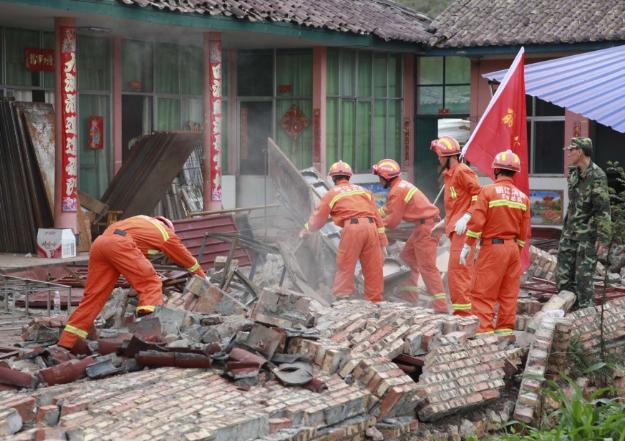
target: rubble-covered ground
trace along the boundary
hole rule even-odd
[[[168,289],[166,304],[154,314],[137,321],[134,317],[135,294],[129,289],[116,288],[79,354],[71,354],[53,345],[66,320],[66,315],[40,316],[25,322],[20,345],[0,351],[0,437],[13,440],[50,439],[89,440],[264,440],[459,439],[496,431],[512,420],[533,423],[541,406],[544,380],[567,370],[566,353],[573,341],[592,356],[599,352],[600,309],[590,308],[566,314],[576,299],[573,293],[563,292],[538,301],[525,290],[519,301],[516,335],[474,338],[478,319],[433,313],[424,295],[418,305],[405,303],[388,294],[388,300],[377,305],[358,299],[326,303],[327,295],[305,296],[295,291],[292,283],[283,277],[280,259],[273,257],[257,273],[263,275],[248,282],[222,259],[217,263],[210,285],[196,278],[189,279],[184,290]],[[625,343],[625,300],[615,299],[607,302],[602,315],[607,351],[622,356]],[[530,274],[545,282],[552,277],[553,255],[534,250]]]

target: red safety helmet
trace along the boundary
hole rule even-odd
[[[518,155],[508,149],[508,150],[498,153],[495,157],[492,164],[492,169],[501,169],[510,170],[515,172],[519,172],[521,168],[521,163]]]
[[[175,228],[173,222],[169,219],[163,216],[155,216],[155,219],[161,222],[173,232],[175,232]]]
[[[439,157],[444,157],[458,155],[460,154],[461,150],[459,142],[455,138],[448,136],[443,136],[437,139],[436,139],[431,142],[431,149],[435,151]]]
[[[353,174],[351,166],[347,163],[341,160],[332,164],[328,172],[329,177],[340,176],[346,176],[351,177]]]
[[[389,180],[395,177],[399,176],[401,171],[400,166],[395,160],[391,159],[382,159],[376,164],[372,166],[372,173],[381,177],[386,180]]]

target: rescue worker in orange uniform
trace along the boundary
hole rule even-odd
[[[350,297],[354,289],[354,273],[357,261],[360,260],[365,283],[364,294],[366,299],[375,303],[382,301],[384,288],[383,267],[384,262],[383,249],[388,243],[382,220],[378,213],[374,197],[370,191],[348,182],[353,174],[350,165],[342,161],[338,161],[331,166],[328,173],[335,185],[322,198],[318,207],[311,216],[300,233],[300,238],[322,228],[330,215],[335,224],[342,228],[341,237],[336,260],[337,269],[332,292],[337,297]]]
[[[528,197],[513,184],[513,175],[520,171],[521,164],[518,156],[509,149],[496,155],[492,164],[496,180],[493,184],[484,186],[471,210],[472,214],[467,226],[466,241],[461,252],[459,260],[460,264],[466,265],[470,250],[479,239],[481,242],[479,255],[475,267],[475,275],[470,295],[472,300],[472,314],[479,318],[480,324],[476,335],[491,334],[511,334],[514,329],[521,274],[520,253],[525,243],[530,220],[530,206]],[[493,324],[496,303],[499,304],[496,325]]]
[[[162,252],[177,264],[192,273],[205,277],[205,274],[197,261],[190,253],[175,233],[174,225],[170,220],[161,216],[153,217],[139,215],[122,220],[112,224],[94,241],[90,251],[86,284],[83,298],[78,307],[71,315],[60,337],[58,345],[71,350],[78,344],[82,345],[94,321],[108,300],[120,274],[124,276],[137,293],[138,298],[137,315],[146,315],[155,311],[155,307],[163,304],[162,293],[162,283],[154,268],[146,256]]]
[[[384,206],[379,210],[386,228],[393,229],[397,227],[402,220],[416,224],[414,229],[400,254],[401,259],[411,268],[411,279],[410,284],[402,287],[406,299],[413,302],[418,300],[417,282],[421,274],[427,290],[432,297],[434,311],[448,313],[447,299],[440,273],[436,265],[437,247],[440,236],[432,237],[431,232],[435,224],[439,219],[439,209],[429,201],[425,195],[414,185],[400,177],[400,165],[392,159],[382,159],[372,167],[372,173],[378,176],[381,184],[386,188],[390,189]]]
[[[452,137],[444,136],[432,141],[431,147],[437,154],[443,175],[444,183],[444,196],[445,218],[434,227],[433,232],[434,237],[444,231],[449,238],[451,243],[449,254],[447,278],[453,314],[465,316],[471,315],[471,300],[469,296],[473,271],[473,255],[469,256],[466,266],[459,265],[459,256],[464,244],[466,227],[470,216],[468,212],[470,207],[476,200],[481,188],[476,175],[466,164],[460,162],[459,157],[461,150],[458,141]]]

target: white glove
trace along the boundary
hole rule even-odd
[[[471,213],[466,213],[460,218],[459,218],[454,227],[455,232],[459,235],[463,235],[467,229],[467,225],[471,217]]]
[[[471,250],[471,248],[468,244],[464,244],[460,254],[459,261],[460,265],[465,266],[466,266],[467,262],[467,258]]]

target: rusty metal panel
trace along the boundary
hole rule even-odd
[[[110,210],[117,210],[122,211],[122,218],[143,214],[151,214],[160,199],[165,195],[173,180],[180,172],[185,162],[195,147],[202,143],[202,134],[198,132],[161,132],[139,138],[133,146],[129,158],[115,176],[102,197],[102,202],[108,205]]]
[[[176,233],[194,257],[198,258],[199,253],[205,238],[205,233],[235,233],[239,231],[231,214],[223,214],[221,215],[212,215],[176,220],[174,222]],[[199,262],[203,269],[206,270],[213,266],[216,257],[222,255],[227,255],[232,244],[210,237],[206,237],[206,241],[203,253]],[[240,247],[236,247],[234,253],[233,258],[238,260],[239,266],[249,266],[251,262],[250,256],[246,250]]]

